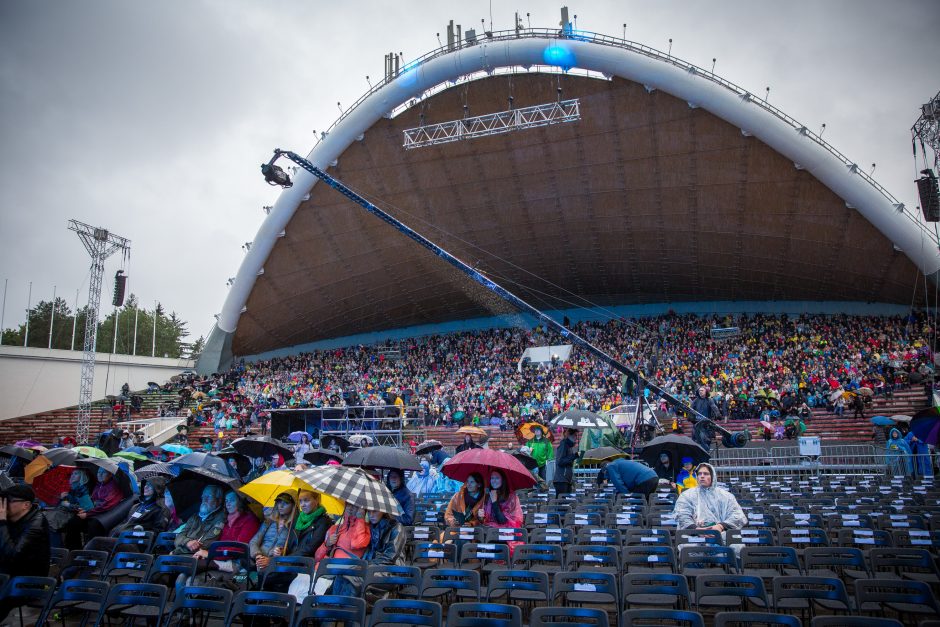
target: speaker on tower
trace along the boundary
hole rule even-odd
[[[114,283],[113,298],[112,304],[116,307],[119,307],[123,305],[125,296],[125,290],[127,277],[122,270],[118,270],[115,275]]]
[[[922,177],[916,180],[918,188],[922,210],[925,221],[930,222],[940,222],[940,189],[938,189],[938,180],[934,173],[929,169],[921,170]]]

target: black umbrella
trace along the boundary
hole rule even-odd
[[[530,471],[538,467],[538,463],[528,451],[516,450],[505,450],[505,452],[511,455],[523,464]]]
[[[0,491],[5,490],[15,485],[15,482],[4,472],[0,472]]]
[[[42,454],[52,463],[53,466],[64,465],[74,466],[79,456],[74,450],[66,448],[53,448]]]
[[[305,461],[314,466],[323,465],[332,460],[340,464],[343,460],[343,455],[334,451],[320,448],[307,451],[303,456]]]
[[[0,448],[0,455],[12,457],[17,457],[30,462],[35,456],[35,452],[25,448],[13,445],[7,445]]]
[[[217,485],[222,487],[223,491],[228,490],[236,491],[242,486],[242,481],[202,468],[184,468],[179,476],[170,481],[167,488],[170,492],[178,516],[185,521],[198,512],[204,487],[208,485]]]
[[[228,463],[230,464],[229,460],[234,460],[236,467],[236,471],[241,477],[248,475],[252,469],[252,464],[249,458],[239,453],[233,448],[229,446],[221,450],[217,455]]]
[[[354,467],[375,468],[420,471],[421,467],[416,457],[399,449],[387,446],[371,446],[349,453],[343,461],[341,465]]]
[[[696,442],[687,436],[671,434],[657,437],[647,443],[639,456],[652,467],[656,466],[661,453],[666,452],[671,456],[673,468],[677,468],[682,457],[692,457],[694,465],[703,462],[710,460],[710,454]]]
[[[443,444],[436,440],[426,440],[426,441],[417,446],[415,451],[416,455],[423,455],[432,453],[443,448]]]
[[[149,479],[156,476],[170,478],[174,476],[173,471],[168,463],[157,462],[159,463],[154,463],[135,471],[136,476],[141,480]]]
[[[280,454],[286,458],[293,456],[293,451],[289,447],[278,441],[266,436],[259,436],[255,437],[247,437],[238,439],[232,442],[232,447],[239,453],[252,458],[267,458],[275,454]]]
[[[346,452],[350,449],[351,445],[350,441],[346,438],[340,435],[334,434],[329,434],[320,438],[322,448],[331,448],[335,444],[342,452]]]
[[[97,469],[100,468],[105,470],[113,475],[113,479],[118,485],[124,495],[129,496],[133,492],[129,475],[120,467],[116,461],[110,459],[94,458],[81,458],[76,461],[77,467],[91,471],[93,475],[97,473]],[[130,460],[120,460],[126,462]]]
[[[238,478],[236,471],[229,466],[225,460],[218,456],[210,453],[198,452],[192,452],[176,458],[168,463],[171,467],[175,466],[183,468],[203,468],[220,474],[229,476],[233,478]]]

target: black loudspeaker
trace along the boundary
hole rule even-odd
[[[940,222],[940,189],[938,189],[938,179],[931,170],[927,169],[920,172],[924,175],[916,181],[918,188],[922,210],[925,221],[930,222]]]
[[[123,305],[125,296],[125,291],[127,276],[125,276],[122,270],[118,270],[115,276],[114,283],[114,294],[112,303],[114,307],[119,307]]]

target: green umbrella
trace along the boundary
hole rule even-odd
[[[152,461],[147,457],[137,453],[125,451],[120,451],[115,453],[114,457],[118,457],[123,458],[130,460],[137,461]]]
[[[92,458],[106,459],[109,457],[105,452],[98,448],[90,446],[79,446],[72,449],[81,455]]]

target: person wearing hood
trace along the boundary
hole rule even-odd
[[[91,494],[92,508],[88,510],[84,509],[78,509],[73,519],[64,527],[65,537],[65,546],[71,550],[80,549],[84,544],[82,533],[89,538],[107,535],[107,530],[98,517],[112,510],[124,500],[124,496],[113,475],[103,468],[98,467],[96,475],[97,483]]]
[[[464,484],[450,500],[444,514],[445,522],[448,527],[476,526],[481,523],[477,513],[483,503],[483,483],[482,476],[478,473],[471,473]]]
[[[365,516],[369,524],[370,540],[361,558],[370,566],[399,566],[405,563],[403,556],[405,541],[402,524],[393,517],[383,512],[375,510],[369,510]],[[335,578],[331,593],[336,595],[351,596],[359,596],[356,591],[361,588],[362,578],[345,576]],[[370,590],[370,595],[366,602],[371,603],[385,597],[393,587],[373,586]]]
[[[902,437],[900,432],[897,428],[893,428],[889,431],[889,435],[886,446],[886,455],[885,462],[888,466],[891,473],[896,476],[909,475],[913,474],[913,465],[911,459],[911,449],[907,441]]]
[[[138,527],[143,531],[152,531],[158,533],[166,531],[169,513],[162,502],[166,487],[166,478],[158,476],[154,476],[149,479],[141,481],[141,494],[139,502],[131,511],[125,522],[115,528],[114,533]]]
[[[70,473],[69,484],[69,491],[61,496],[60,506],[73,510],[91,510],[94,506],[90,493],[89,486],[91,482],[90,478],[85,470],[81,468],[77,468]]]
[[[415,502],[414,495],[410,492],[405,484],[402,471],[398,469],[392,469],[387,472],[386,484],[401,506],[403,513],[398,519],[401,524],[406,526],[410,526],[414,524],[415,512]]]
[[[681,468],[677,476],[676,481],[677,490],[681,494],[683,490],[696,487],[697,483],[694,472],[694,460],[690,457],[683,457],[681,461]]]
[[[913,431],[909,431],[904,437],[911,451],[912,470],[915,476],[924,477],[933,477],[933,470],[929,446],[922,440],[916,437]]]
[[[191,555],[200,550],[208,548],[210,544],[219,538],[226,521],[226,514],[223,504],[223,489],[217,485],[206,485],[202,492],[199,510],[185,523],[176,536],[173,554],[180,555]]]
[[[543,428],[537,426],[532,428],[533,438],[526,443],[532,454],[538,465],[537,470],[539,478],[544,481],[546,478],[546,461],[554,459],[554,450],[549,440],[543,437]]]
[[[364,520],[364,509],[347,502],[342,517],[328,529],[324,541],[316,551],[315,558],[317,565],[324,557],[361,558],[370,543],[370,532],[368,523]]]
[[[413,473],[411,478],[407,484],[407,488],[414,496],[419,497],[424,494],[434,492],[437,481],[437,473],[436,469],[432,469],[430,462],[426,459],[422,458],[420,461],[421,471]]]
[[[716,476],[714,467],[708,463],[700,463],[695,470],[697,487],[684,489],[677,499],[673,511],[679,529],[710,529],[722,532],[732,529],[739,529],[746,525],[748,521],[746,516],[733,494],[715,484]]]
[[[668,482],[673,489],[676,489],[676,473],[675,469],[672,465],[672,458],[670,453],[663,451],[659,456],[659,462],[654,469],[659,478]]]
[[[481,448],[481,446],[474,442],[472,436],[469,434],[464,434],[464,440],[462,444],[458,445],[455,450],[457,454],[465,450],[473,449],[477,448]]]

